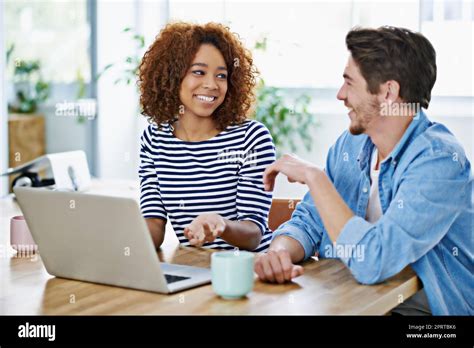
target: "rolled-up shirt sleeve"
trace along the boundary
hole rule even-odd
[[[292,238],[299,242],[304,249],[306,259],[315,254],[319,247],[324,229],[319,215],[314,206],[310,193],[308,191],[302,201],[297,205],[295,210],[292,215],[291,219],[280,226],[273,234],[273,239],[279,236],[287,236]]]
[[[469,162],[462,166],[459,162],[453,161],[452,154],[437,153],[422,157],[413,162],[407,170],[399,187],[388,208],[380,219],[374,224],[368,222],[361,217],[357,216],[352,217],[344,226],[335,244],[353,252],[340,257],[358,281],[365,284],[372,284],[380,282],[396,274],[408,265],[416,261],[437,245],[446,234],[452,224],[462,211],[468,206],[472,196],[472,180]]]

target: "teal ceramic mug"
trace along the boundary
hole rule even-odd
[[[212,285],[214,292],[223,298],[228,299],[235,299],[243,297],[252,291],[254,283],[254,254],[246,251],[235,250],[235,251],[214,252],[211,257],[211,263]]]

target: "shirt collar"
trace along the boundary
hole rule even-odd
[[[430,121],[429,120],[421,109],[414,117],[412,121],[404,133],[402,137],[394,148],[384,161],[385,162],[391,161],[395,165],[397,164],[398,160],[409,145],[412,141],[430,125]],[[357,159],[361,172],[370,162],[370,156],[374,147],[374,144],[368,136],[362,147]]]

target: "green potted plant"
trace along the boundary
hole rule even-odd
[[[128,56],[120,63],[111,63],[105,66],[103,70],[97,75],[96,79],[99,79],[103,74],[112,69],[117,69],[118,65],[122,65],[118,68],[121,69],[119,73],[121,75],[114,82],[114,84],[124,83],[128,85],[136,82],[137,75],[139,66],[141,61],[141,56],[138,55],[138,52],[140,52],[144,49],[145,43],[144,36],[139,34],[135,32],[130,28],[126,27],[123,31],[131,36],[130,39],[135,43],[136,49],[137,54]]]
[[[308,109],[311,102],[311,97],[304,93],[293,99],[286,96],[284,92],[281,88],[267,86],[262,78],[260,78],[256,90],[256,105],[254,114],[254,118],[267,126],[273,138],[277,151],[277,155],[281,155],[281,151],[285,149],[289,149],[293,152],[297,151],[299,147],[299,143],[295,140],[299,138],[308,152],[312,149],[312,134],[317,125],[314,115],[310,113]],[[261,41],[257,41],[254,47],[254,50],[265,52],[267,47],[267,38],[265,37]]]
[[[50,91],[50,84],[44,81],[41,75],[41,63],[37,60],[16,60],[13,73],[13,81],[15,100],[8,105],[9,111],[13,113],[31,114],[36,112],[40,104],[48,99]],[[7,65],[9,61],[14,48],[12,44],[7,51]]]
[[[77,87],[76,92],[76,99],[73,104],[73,108],[72,113],[77,116],[77,123],[83,125],[86,123],[86,119],[92,120],[96,117],[97,111],[97,103],[95,98],[86,98],[87,92],[87,85],[83,73],[79,67],[76,72],[76,83]]]
[[[254,114],[254,118],[266,125],[272,135],[278,154],[281,154],[282,148],[289,149],[293,152],[298,150],[298,143],[294,141],[299,138],[308,152],[312,147],[312,132],[317,124],[313,116],[308,110],[311,99],[308,95],[303,94],[289,102],[285,98],[280,88],[266,86],[264,80],[260,79],[256,92],[257,106]]]
[[[118,77],[114,80],[114,85],[121,84],[129,85],[133,83],[138,94],[137,76],[139,67],[141,60],[140,52],[142,52],[145,46],[145,39],[143,35],[136,33],[132,28],[126,27],[122,32],[129,36],[129,40],[136,46],[135,54],[126,56],[122,61],[108,64],[96,75],[95,79],[96,81],[104,75],[105,73],[114,71]],[[140,107],[138,101],[136,106],[137,110],[137,113],[140,113]]]

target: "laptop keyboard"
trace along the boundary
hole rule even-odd
[[[183,280],[190,279],[190,277],[176,276],[177,275],[164,274],[167,282],[168,284]]]

